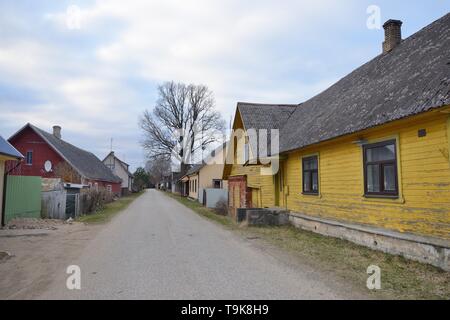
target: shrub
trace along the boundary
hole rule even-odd
[[[92,188],[84,192],[80,196],[81,210],[83,214],[87,214],[94,213],[103,209],[106,203],[112,202],[114,195],[110,192],[104,188],[100,188],[97,190]]]
[[[217,214],[225,216],[228,215],[228,202],[226,199],[222,198],[216,204],[215,211]]]

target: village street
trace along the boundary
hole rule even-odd
[[[272,249],[256,244],[250,240],[242,238],[197,215],[174,200],[155,190],[149,190],[99,232],[97,236],[88,243],[79,257],[70,263],[81,267],[81,290],[67,290],[66,281],[68,276],[63,268],[56,274],[52,283],[36,298],[51,299],[296,299],[314,299],[361,298],[344,284],[338,284],[331,276],[322,274],[305,265],[278,254]]]

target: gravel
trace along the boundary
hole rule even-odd
[[[80,256],[71,263],[81,267],[81,290],[67,290],[66,285],[67,276],[65,267],[55,274],[53,284],[38,298],[47,299],[331,299],[362,298],[349,285],[340,283],[329,274],[322,273],[304,264],[287,259],[273,248],[264,247],[252,240],[245,239],[198,215],[174,200],[155,190],[149,190],[103,228],[95,238],[89,242]]]

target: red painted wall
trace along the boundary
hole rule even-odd
[[[93,180],[88,179],[83,182],[86,184],[91,184],[93,188],[95,185],[95,183],[98,183],[98,187],[107,189],[107,185],[111,185],[112,189],[112,192],[117,195],[120,195],[121,193],[121,183],[114,183],[105,181]]]
[[[33,153],[32,165],[26,165],[26,159],[24,159],[20,165],[12,174],[30,176],[40,176],[46,178],[55,178],[54,172],[46,172],[44,169],[44,165],[45,161],[50,160],[54,169],[59,164],[64,161],[43,139],[30,128],[26,128],[9,142],[26,157],[27,151],[32,151]]]
[[[40,176],[46,178],[57,178],[54,172],[45,172],[44,165],[45,161],[50,160],[52,164],[52,168],[54,168],[58,165],[66,162],[63,158],[37,134],[31,129],[27,127],[9,142],[26,157],[26,153],[29,151],[33,151],[32,165],[26,165],[26,158],[22,162],[11,174],[13,175],[36,176]],[[121,183],[117,183],[95,180],[82,181],[86,184],[90,182],[94,185],[96,181],[99,187],[107,188],[107,185],[111,185],[113,194],[121,195]],[[12,168],[15,164],[11,162],[7,167]],[[78,184],[80,181],[71,181]]]
[[[235,176],[229,177],[228,184],[228,191],[229,199],[233,199],[233,206],[229,205],[229,213],[234,219],[237,213],[236,209],[241,208],[250,208],[252,204],[252,196],[251,189],[247,187],[246,176]],[[234,203],[234,189],[238,187],[240,192],[239,196],[240,204]]]

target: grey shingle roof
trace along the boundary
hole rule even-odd
[[[196,164],[192,165],[192,166],[187,172],[185,175],[185,176],[194,174],[198,172],[202,168],[206,165],[202,163],[203,164]]]
[[[121,179],[113,174],[109,168],[107,167],[92,153],[79,148],[56,137],[52,134],[51,134],[30,124],[28,125],[34,130],[50,144],[55,150],[61,154],[63,158],[79,172],[84,177],[94,180],[113,182],[121,182]]]
[[[21,159],[25,157],[7,141],[2,137],[0,135],[0,155],[3,155],[11,157],[18,159]]]
[[[450,104],[450,14],[448,14],[406,39],[389,53],[380,55],[351,73],[326,90],[306,102],[294,112],[282,129],[280,135],[280,145],[281,152],[289,151],[347,134],[352,133]]]
[[[266,130],[275,129],[280,129],[295,110],[298,105],[286,104],[258,104],[254,103],[238,102],[237,107],[244,123],[245,129],[268,129]]]
[[[281,129],[286,123],[289,118],[300,105],[286,104],[262,104],[239,102],[237,106],[246,130],[250,129],[254,129],[258,130],[263,129],[267,130],[267,151],[270,155],[271,147],[271,129]],[[262,142],[258,142],[257,146],[252,146],[254,152],[260,153],[259,148]]]

